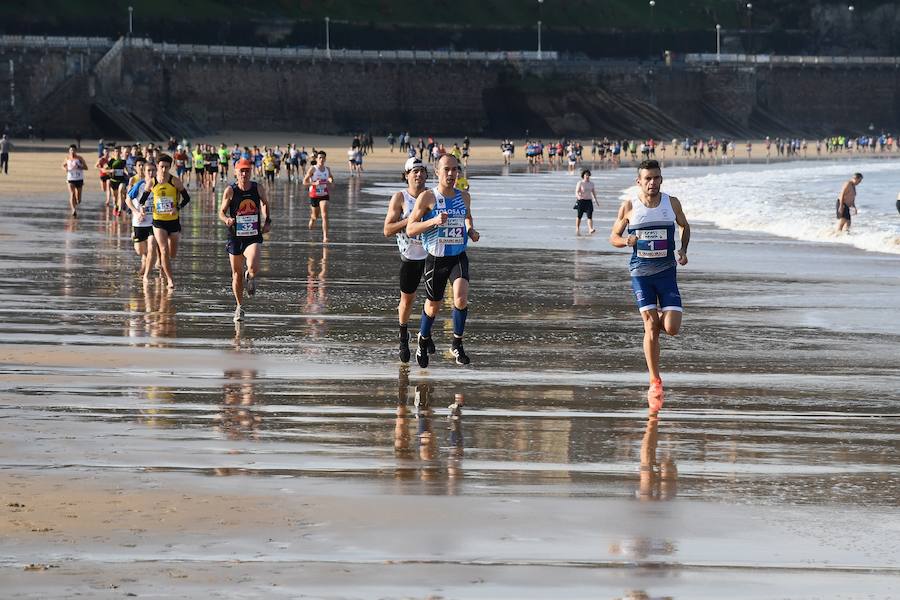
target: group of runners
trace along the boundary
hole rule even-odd
[[[400,254],[398,320],[399,359],[406,364],[414,356],[419,367],[427,368],[436,349],[432,331],[449,283],[452,296],[450,353],[459,366],[471,363],[463,344],[469,305],[469,260],[466,252],[469,242],[477,242],[481,236],[474,226],[470,195],[463,180],[462,153],[445,152],[432,164],[437,183],[428,189],[428,165],[418,156],[407,157],[402,174],[407,187],[392,195],[382,229],[385,236],[395,236]],[[664,400],[659,370],[659,338],[662,332],[676,336],[681,326],[682,306],[675,275],[676,264],[686,265],[690,230],[678,200],[661,192],[662,175],[659,163],[650,159],[639,164],[637,181],[640,191],[636,199],[622,202],[609,239],[614,246],[632,248],[630,268],[633,290],[644,325],[644,351],[650,382],[648,401],[652,412],[658,412]],[[187,187],[185,149],[177,146],[173,156],[151,146],[129,154],[134,174],[129,178],[123,148],[103,149],[108,182],[106,204],[132,216],[134,250],[140,257],[139,275],[148,283],[157,264],[168,288],[176,287],[172,264],[177,255],[181,228],[180,212],[191,199]],[[230,166],[234,175],[224,187],[216,215],[229,232],[226,248],[231,268],[231,286],[236,303],[233,320],[237,323],[244,321],[244,296],[256,293],[263,235],[271,229],[272,219],[265,187],[259,183],[255,162],[242,153]],[[328,241],[328,204],[334,177],[326,163],[326,152],[316,152],[301,181],[308,189],[310,208],[309,228],[322,219],[323,243]],[[86,162],[72,145],[62,166],[67,173],[73,216],[80,202]],[[587,215],[589,233],[593,233],[592,206],[598,202],[587,168],[576,186],[579,231],[581,217]],[[408,328],[419,285],[424,284],[425,299],[414,344]],[[681,248],[675,252],[676,228],[680,231]],[[211,155],[211,145],[196,149]]]
[[[547,164],[552,167],[567,166],[570,172],[575,172],[576,168],[586,160],[589,151],[591,161],[594,165],[616,167],[621,166],[623,160],[630,160],[635,164],[642,160],[657,159],[665,161],[670,150],[672,157],[684,160],[734,160],[739,149],[737,142],[732,139],[712,137],[707,138],[695,137],[674,138],[669,142],[652,138],[642,140],[628,139],[611,139],[605,137],[600,139],[595,138],[586,146],[576,140],[563,139],[545,144],[542,140],[525,139],[525,160],[529,166]],[[853,138],[841,135],[809,141],[802,138],[765,138],[762,143],[765,149],[766,157],[809,158],[811,149],[815,151],[815,158],[823,157],[823,152],[829,155],[845,153],[888,153],[900,150],[900,144],[896,144],[892,134],[884,133],[878,136],[861,136]],[[511,164],[515,156],[515,143],[505,138],[500,144],[500,151],[505,164]],[[741,152],[745,152],[748,159],[752,158],[753,142],[748,139],[740,148]]]
[[[426,368],[435,349],[431,331],[448,283],[453,293],[451,353],[459,365],[469,364],[470,360],[462,345],[468,311],[469,263],[466,252],[468,241],[477,242],[481,235],[474,229],[470,194],[455,186],[461,170],[457,157],[445,155],[435,165],[437,185],[427,190],[427,166],[417,157],[409,157],[404,166],[406,188],[391,195],[382,233],[387,237],[395,236],[400,254],[398,319],[400,360],[405,363],[411,360],[409,321],[419,285],[423,280],[426,299],[420,319],[414,357],[420,367]],[[637,183],[639,188],[638,198],[622,201],[609,238],[612,246],[633,249],[629,267],[634,295],[644,326],[643,348],[650,381],[647,396],[651,413],[658,413],[665,401],[660,371],[660,334],[677,335],[681,327],[683,310],[676,274],[676,265],[686,265],[690,228],[678,199],[661,192],[662,178],[661,167],[656,160],[645,160],[638,167]],[[575,192],[588,197],[578,202],[597,202],[589,171],[585,170]],[[681,247],[675,251],[677,228]],[[595,231],[589,218],[590,234]]]

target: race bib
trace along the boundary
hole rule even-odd
[[[77,168],[68,170],[68,181],[74,181],[83,180],[83,171],[79,168]]]
[[[124,175],[126,170],[122,169],[114,169],[113,172],[114,176],[119,177],[125,176]]]
[[[637,239],[636,245],[638,258],[665,258],[668,253],[667,229],[644,229],[635,231]]]
[[[160,215],[175,215],[175,208],[174,199],[165,196],[161,196],[155,199],[155,212]]]
[[[259,231],[259,218],[258,214],[252,214],[250,215],[238,215],[235,222],[236,236],[241,237],[258,235]]]
[[[465,241],[466,230],[464,217],[450,217],[445,225],[440,228],[438,234],[438,242],[446,244],[461,244]]]

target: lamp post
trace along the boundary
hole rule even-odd
[[[133,8],[132,6],[128,6],[129,20],[129,24],[128,29],[129,37],[132,36],[133,32]]]
[[[329,60],[331,58],[330,43],[330,17],[326,16],[324,20],[325,20],[326,47],[326,56]]]
[[[720,62],[721,40],[721,29],[722,29],[720,24],[716,24],[715,28],[716,32],[716,60]]]
[[[747,18],[748,40],[748,54],[753,54],[752,24],[752,11],[753,5],[749,1],[746,5],[747,11]]]
[[[538,60],[542,60],[542,5],[544,0],[538,0],[539,16],[537,23],[537,56]]]
[[[852,39],[853,33],[853,26],[854,24],[853,19],[855,8],[852,4],[848,6],[848,11],[850,19],[850,30],[848,36],[848,42]],[[853,45],[848,43],[848,47],[847,52],[848,58],[849,56]]]
[[[654,9],[656,4],[656,0],[649,0],[650,14],[650,26],[651,30],[650,41],[650,50],[651,60],[655,55],[655,38],[654,15]]]

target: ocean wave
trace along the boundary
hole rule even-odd
[[[900,218],[895,207],[900,184],[900,163],[880,161],[821,165],[797,164],[723,171],[696,177],[677,176],[664,181],[663,191],[680,199],[689,221],[706,221],[724,229],[764,233],[797,240],[848,245],[867,251],[900,254]],[[851,232],[836,233],[835,203],[842,186],[854,171],[863,172],[864,178],[858,189],[857,203],[859,214],[853,216]],[[622,191],[622,198],[634,198],[639,190],[636,185]]]

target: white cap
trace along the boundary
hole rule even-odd
[[[179,151],[183,149],[183,147],[180,143],[178,146],[177,144],[177,150],[179,150]]]
[[[409,172],[417,168],[426,168],[422,160],[417,157],[411,157],[405,162],[405,166],[404,168],[405,172]]]

